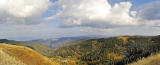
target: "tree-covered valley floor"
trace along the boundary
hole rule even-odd
[[[137,65],[137,63],[139,63],[138,65],[160,65],[160,59],[158,54],[160,50],[160,36],[116,36],[118,37],[100,38],[96,38],[82,39],[75,42],[75,41],[71,43],[59,48],[55,50],[50,49],[50,48],[43,44],[39,42],[22,42],[6,40],[7,39],[0,40],[0,58],[0,65],[2,65],[1,62],[6,63],[11,60],[6,60],[4,58],[9,58],[13,60],[13,59],[17,62],[14,64],[9,64],[12,65],[37,65],[36,62],[37,62],[41,63],[41,61],[43,61],[42,64],[40,65],[44,65],[43,63],[51,63],[49,64],[44,64],[47,65],[128,65]],[[33,57],[37,55],[41,56],[41,60],[36,60],[38,59],[40,58],[35,57]],[[23,47],[29,49],[33,51],[27,51],[25,48],[24,50]],[[153,63],[151,62],[155,62],[154,64],[150,64],[148,63]],[[30,53],[30,52],[34,51],[34,53]],[[151,60],[149,56],[151,56],[152,59]],[[25,60],[29,60],[30,58],[30,62]],[[5,45],[7,47],[2,47]],[[21,47],[23,48],[19,47],[17,46],[23,46]],[[4,54],[6,54],[6,56],[4,57]],[[145,64],[140,64],[142,63],[147,63]],[[29,52],[30,54],[26,54]],[[3,55],[3,59],[1,56]],[[1,61],[1,60],[5,60],[4,61]],[[20,54],[20,55],[18,54],[19,52]],[[35,60],[31,60],[34,59],[36,59]],[[19,56],[22,55],[24,56]],[[18,63],[20,64],[15,64]]]

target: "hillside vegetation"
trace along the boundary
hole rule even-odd
[[[98,39],[94,39],[80,40],[82,41],[75,43],[77,44],[73,44],[66,46],[60,48],[55,51],[54,59],[63,58],[73,58],[77,65],[124,65],[132,62],[142,58],[145,57],[147,57],[154,53],[158,52],[160,48],[160,41],[159,43],[160,36],[152,36],[154,37],[148,36],[117,36],[119,37],[102,38]],[[67,63],[71,60],[65,60],[65,62],[63,61],[65,63]],[[59,58],[56,58],[57,57]]]
[[[50,52],[45,50],[48,48],[49,49],[48,47],[41,45],[38,43],[26,42],[26,43],[14,41],[8,41],[6,44],[0,43],[0,56],[4,56],[0,58],[0,62],[4,62],[0,64],[4,65],[8,65],[7,64],[6,62],[12,60],[14,61],[8,62],[11,65],[15,63],[15,64],[26,65],[128,65],[126,64],[133,65],[160,65],[159,61],[160,55],[160,54],[153,56],[152,57],[151,55],[155,54],[160,51],[160,36],[120,36],[116,37],[104,38],[86,39],[80,40],[64,46],[54,51],[54,53],[49,53],[51,58],[50,59],[46,57],[45,52]],[[6,40],[5,40],[1,42],[6,42]],[[39,53],[37,52],[41,52],[41,54]],[[151,57],[147,57],[149,56],[151,56]],[[1,61],[2,58],[3,61]]]
[[[52,61],[48,58],[44,56],[33,50],[23,46],[10,45],[6,44],[0,44],[0,48],[1,50],[0,55],[1,53],[0,58],[1,60],[2,58],[2,61],[0,60],[1,63],[4,63],[1,65],[7,65],[6,61],[7,62],[8,62],[12,63],[8,65],[15,65],[13,64],[18,65],[60,65],[57,63]]]

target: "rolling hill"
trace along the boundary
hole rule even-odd
[[[117,36],[119,37],[102,38],[96,39],[92,39],[80,40],[79,42],[75,42],[75,44],[68,45],[60,48],[55,51],[54,58],[58,57],[59,58],[66,58],[66,63],[68,62],[67,58],[72,58],[77,60],[74,61],[78,64],[76,65],[124,65],[135,61],[142,58],[150,56],[152,54],[159,52],[160,48],[160,36]]]
[[[0,65],[60,65],[57,63],[52,61],[48,58],[31,49],[23,46],[19,46],[6,44],[1,43],[0,46]]]
[[[13,57],[6,53],[1,49],[0,50],[0,65],[27,65],[22,62],[18,60],[14,57]]]
[[[36,42],[41,43],[42,43],[49,47],[49,48],[53,48],[51,49],[55,50],[68,44],[71,44],[72,42],[76,42],[76,41],[88,38],[90,37],[84,36],[79,36],[77,37],[68,37],[56,38],[44,39],[40,39],[28,41],[25,42],[31,42],[38,43]]]
[[[53,52],[54,51],[45,45],[39,42],[24,42],[11,40],[4,39],[0,39],[0,45],[2,43],[14,45],[23,46],[30,48],[40,53],[45,56],[50,57],[52,56]]]

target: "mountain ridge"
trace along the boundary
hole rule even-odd
[[[74,44],[68,45],[60,48],[55,51],[55,56],[59,56],[63,58],[67,58],[70,57],[75,58],[79,60],[80,60],[80,62],[78,61],[76,62],[80,65],[86,64],[89,65],[124,65],[132,62],[144,57],[148,57],[149,56],[153,53],[155,53],[159,51],[160,49],[160,42],[156,39],[160,39],[160,36],[116,36],[118,37],[101,38],[89,39],[81,40],[81,41]]]

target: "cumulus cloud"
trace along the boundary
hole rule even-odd
[[[82,26],[97,27],[101,27],[105,28],[107,27],[124,26],[130,26],[137,25],[137,23],[130,14],[131,14],[130,7],[131,9],[132,4],[129,2],[123,2],[117,3],[113,6],[110,5],[107,0],[60,0],[55,3],[60,9],[56,15],[46,18],[48,20],[55,19],[61,22],[63,25],[64,26],[72,27],[73,26]]]
[[[160,7],[159,9],[160,5],[160,2],[155,2],[147,4],[139,11],[139,15],[142,19],[151,20],[159,20],[160,18]]]
[[[1,25],[3,23],[7,24],[8,23],[16,23],[27,24],[31,24],[38,23],[40,21],[41,17],[42,14],[47,10],[51,3],[50,0],[0,0],[0,21]]]
[[[160,5],[160,1],[155,1],[157,2],[153,2],[145,5],[141,7],[139,11],[138,10],[137,19],[139,22],[140,23],[142,24],[140,25],[154,26],[160,26],[160,7],[159,9]]]

